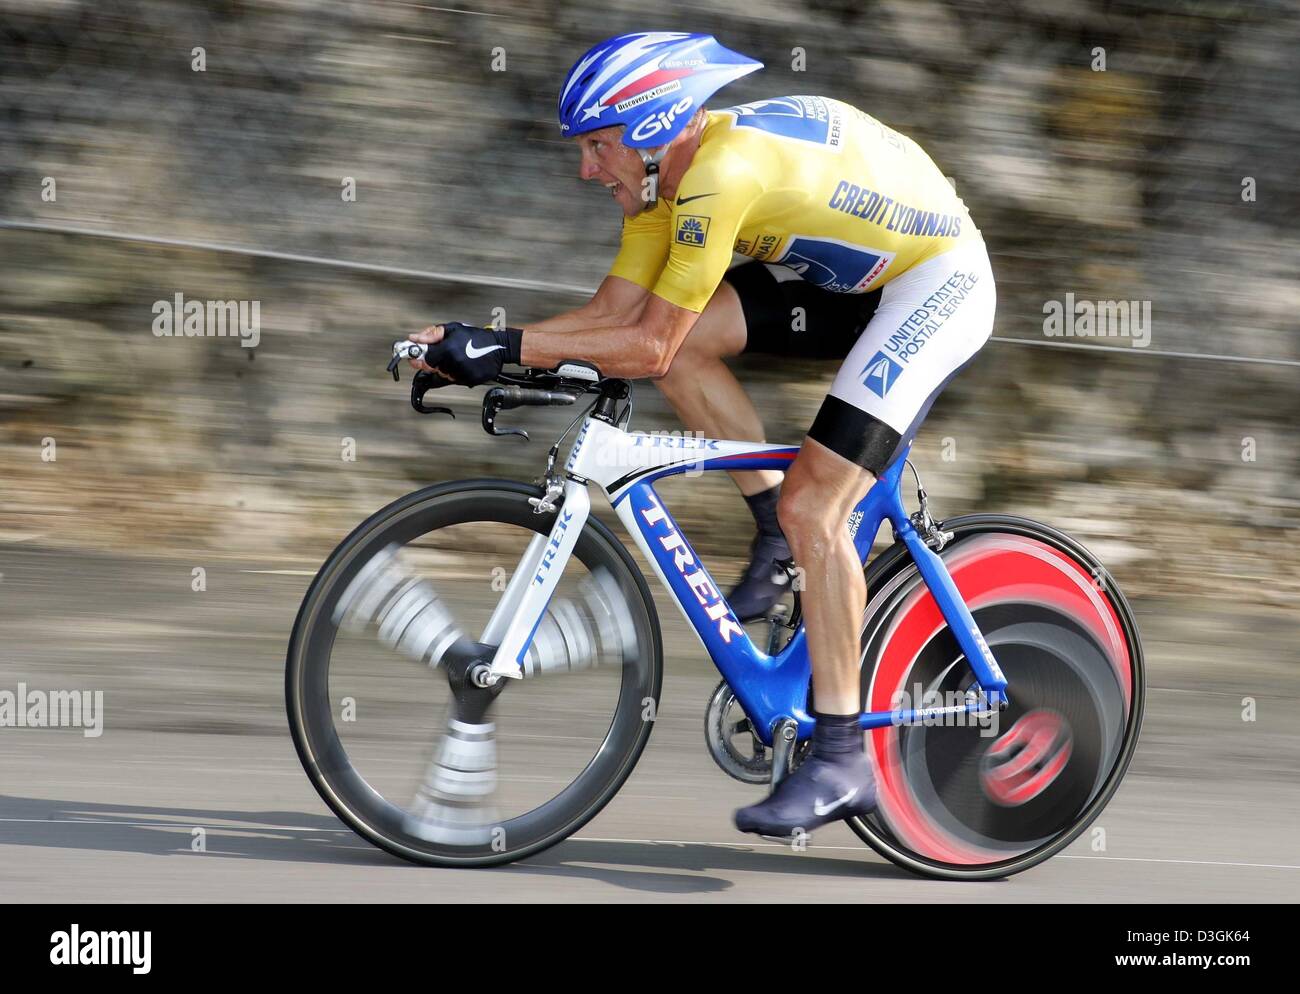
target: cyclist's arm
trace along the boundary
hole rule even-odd
[[[582,359],[594,363],[604,375],[629,378],[658,377],[665,375],[678,349],[699,317],[699,313],[679,306],[650,292],[638,319],[601,327],[590,327],[557,334],[533,327],[525,329],[521,351],[521,365],[549,368],[567,359]]]
[[[717,287],[731,261],[733,247],[741,222],[763,189],[744,160],[729,158],[721,161],[697,161],[683,179],[676,205],[662,199],[660,206],[624,223],[621,250],[611,273],[637,286],[652,286],[639,317],[559,335],[525,327],[521,345],[521,364],[548,368],[567,358],[592,361],[605,375],[632,378],[665,376],[677,351]]]
[[[619,252],[610,270],[590,302],[577,309],[547,320],[524,326],[524,331],[540,333],[566,333],[598,327],[616,327],[634,324],[639,318],[652,288],[658,279],[668,253],[669,212],[666,203],[661,210],[644,212],[623,222]]]
[[[649,290],[619,276],[607,275],[592,299],[578,308],[544,320],[524,325],[524,330],[533,333],[567,333],[595,327],[633,323],[638,319],[649,295]]]

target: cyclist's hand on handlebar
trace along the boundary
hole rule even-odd
[[[431,346],[435,346],[442,342],[445,334],[446,325],[440,324],[426,327],[423,331],[409,334],[407,339],[412,342]],[[409,367],[417,371],[434,372],[433,367],[426,363],[422,357],[408,360]],[[436,347],[433,351],[437,351]]]
[[[443,386],[454,383],[471,386],[495,379],[506,362],[519,364],[522,331],[514,328],[498,329],[469,326],[456,321],[440,325],[435,325],[408,336],[411,341],[429,346],[424,359],[409,359],[412,368],[435,373],[448,382],[436,384]]]

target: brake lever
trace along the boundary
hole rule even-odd
[[[448,407],[426,407],[423,403],[423,399],[428,390],[439,386],[434,379],[444,379],[425,370],[418,370],[414,376],[410,396],[411,406],[418,412],[424,414],[446,414],[455,419],[455,413]],[[393,347],[393,354],[387,366],[387,370],[396,382],[400,381],[398,369],[401,362],[405,359],[421,359],[427,354],[427,346],[419,343],[398,341]]]
[[[406,341],[399,341],[394,344],[392,357],[386,368],[396,382],[400,380],[398,368],[402,359],[421,359],[427,354],[427,345]]]

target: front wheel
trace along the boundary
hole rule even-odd
[[[1141,646],[1131,610],[1112,578],[1087,551],[1063,534],[1033,521],[1006,516],[974,515],[942,523],[955,537],[940,554],[1008,681],[1009,706],[979,721],[960,714],[943,723],[894,726],[869,731],[867,744],[877,769],[879,806],[872,815],[849,822],[858,836],[891,861],[924,875],[948,879],[990,879],[1023,871],[1061,851],[1094,820],[1118,787],[1136,746],[1143,709],[1144,675]],[[961,703],[976,684],[974,674],[915,566],[901,546],[880,558],[868,571],[868,604],[862,634],[863,710],[884,711]]]
[[[286,698],[294,742],[308,776],[328,806],[362,837],[397,856],[419,863],[448,866],[494,865],[535,853],[575,832],[607,803],[630,774],[650,734],[662,682],[661,636],[649,590],[626,550],[600,521],[589,517],[533,639],[523,678],[482,689],[466,679],[465,659],[491,659],[493,636],[510,612],[496,609],[525,550],[544,542],[556,516],[535,513],[527,501],[542,491],[506,481],[478,480],[436,486],[404,497],[375,514],[343,541],[322,567],[300,607],[286,659]]]

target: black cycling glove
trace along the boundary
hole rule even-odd
[[[471,387],[497,377],[505,363],[519,364],[523,330],[513,328],[497,329],[469,326],[455,321],[443,324],[444,335],[441,341],[428,346],[424,362],[451,377],[451,381],[435,382],[434,386],[447,386],[452,382]]]

